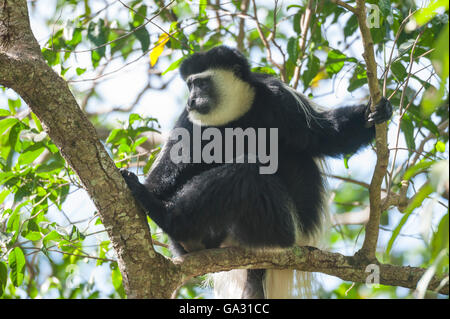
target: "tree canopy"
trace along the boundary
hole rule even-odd
[[[278,268],[295,268],[324,274],[317,294],[318,298],[448,298],[449,222],[448,206],[449,46],[448,1],[371,1],[185,0],[114,0],[0,1],[0,298],[101,298],[151,297],[210,298],[212,293],[201,284],[208,272],[263,265]],[[220,44],[236,47],[248,57],[253,71],[272,75],[326,107],[379,101],[385,95],[396,109],[389,124],[377,125],[377,138],[366,151],[328,162],[330,226],[324,239],[323,250],[296,247],[272,255],[232,248],[198,252],[174,259],[168,249],[168,238],[137,206],[116,168],[128,167],[143,176],[149,171],[174,120],[185,105],[186,91],[177,73],[178,66],[190,54],[215,47]]]

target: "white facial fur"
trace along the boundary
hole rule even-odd
[[[255,93],[254,89],[247,83],[236,77],[232,71],[219,69],[214,69],[189,76],[195,78],[205,76],[211,76],[218,95],[218,104],[211,111],[206,114],[201,114],[196,111],[190,111],[188,117],[191,122],[198,125],[209,126],[221,126],[239,118],[247,112],[251,107],[254,99]]]

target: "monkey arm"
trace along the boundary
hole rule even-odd
[[[147,189],[147,187],[140,183],[137,176],[133,173],[125,169],[121,169],[120,171],[123,177],[136,200],[140,203],[143,208],[149,213],[151,218],[159,225],[165,224],[166,208],[164,202],[155,197],[155,195]]]
[[[392,107],[390,102],[384,98],[377,104],[374,112],[370,112],[370,105],[347,106],[320,113],[318,120],[312,122],[307,149],[313,156],[330,156],[335,157],[356,152],[362,147],[367,145],[372,141],[375,136],[375,128],[374,124],[382,123],[388,120],[392,115]]]

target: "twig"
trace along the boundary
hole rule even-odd
[[[239,29],[237,39],[237,47],[242,53],[245,49],[244,40],[246,35],[245,32],[245,20],[242,16],[239,21]],[[244,0],[241,2],[240,11],[243,13],[247,13],[247,12],[249,5],[249,0]]]
[[[263,44],[266,49],[266,52],[267,60],[281,71],[280,72],[281,79],[284,83],[286,80],[286,71],[283,65],[278,64],[277,62],[273,60],[272,54],[269,42],[268,41],[261,28],[260,23],[257,16],[257,7],[255,1],[256,0],[252,0],[254,13],[254,16],[258,33]]]
[[[357,9],[352,6],[348,4],[343,1],[337,0],[332,0],[332,2],[334,2],[336,4],[345,8],[351,12],[355,14],[357,13]]]
[[[85,53],[97,50],[118,41],[123,39],[131,35],[137,31],[145,27],[147,24],[152,22],[152,20],[159,16],[163,10],[164,10],[172,4],[176,0],[172,0],[170,3],[165,6],[159,11],[151,18],[146,20],[148,21],[140,25],[132,30],[117,38],[113,40],[104,43],[96,47],[84,50],[63,50],[65,49],[56,50],[59,52],[68,52],[77,54],[78,53]],[[52,51],[54,51],[53,48]]]
[[[303,57],[305,53],[306,46],[308,33],[311,17],[313,13],[312,6],[312,1],[308,0],[305,11],[300,20],[301,35],[300,42],[300,51],[299,55],[294,72],[293,79],[293,89],[297,89],[300,77],[300,72],[302,67],[303,61]]]
[[[381,194],[381,185],[387,170],[389,156],[389,152],[387,146],[387,124],[376,124],[376,145],[377,163],[372,178],[369,190],[370,208],[370,217],[365,229],[365,236],[362,248],[358,251],[358,255],[371,260],[376,260],[375,253],[378,239],[380,219],[382,211]],[[356,15],[358,22],[363,44],[364,50],[363,56],[367,67],[367,75],[372,104],[370,109],[374,110],[375,105],[381,100],[381,92],[378,84],[377,71],[377,66],[374,53],[374,45],[370,31],[366,23],[365,0],[357,0],[355,9],[353,12],[351,7],[338,0],[339,4],[345,7]]]

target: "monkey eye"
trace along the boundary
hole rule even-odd
[[[193,83],[194,85],[199,87],[200,88],[205,88],[208,84],[208,79],[206,78],[198,78],[193,81]]]
[[[192,86],[192,78],[188,78],[186,82],[187,85],[190,90]]]

